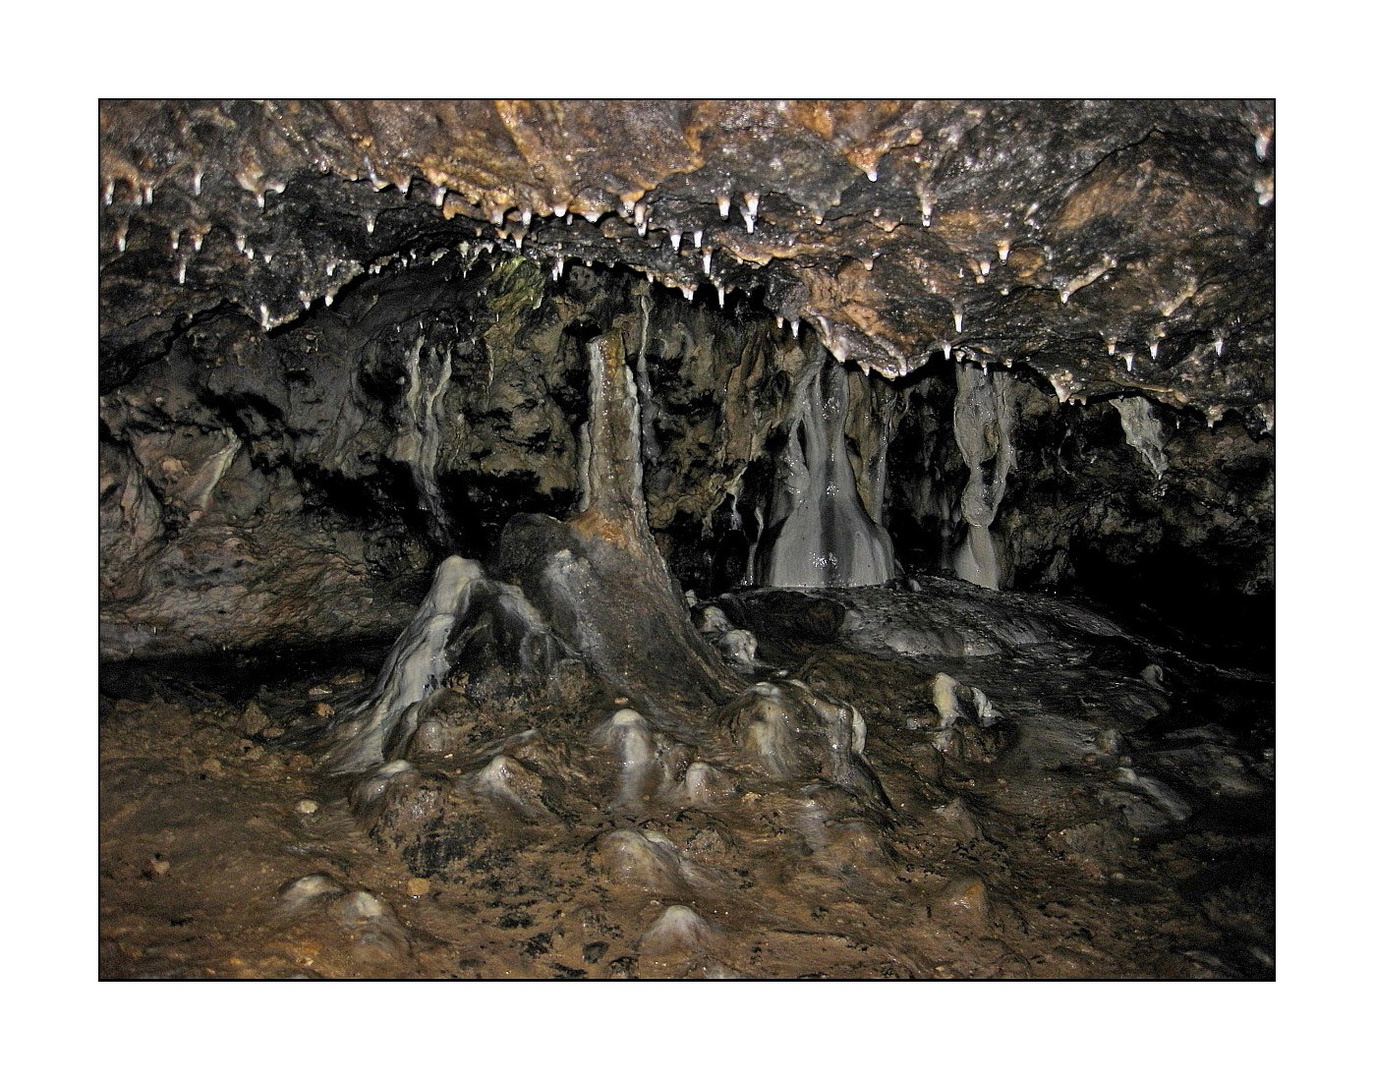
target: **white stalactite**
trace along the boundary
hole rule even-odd
[[[1111,403],[1118,413],[1127,443],[1134,448],[1152,469],[1157,477],[1161,479],[1168,467],[1168,460],[1164,450],[1167,435],[1150,401],[1142,396],[1111,398]]]

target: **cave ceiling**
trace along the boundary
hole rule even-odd
[[[421,260],[507,255],[536,261],[555,277],[572,261],[636,270],[704,305],[740,292],[780,320],[811,325],[837,358],[898,378],[935,357],[1034,369],[1066,404],[1137,392],[1216,420],[1231,412],[1253,428],[1272,429],[1274,389],[1274,116],[1273,101],[105,101],[100,108],[100,337],[103,375],[114,379],[164,350],[173,335],[210,313],[240,309],[269,330],[292,323],[368,274],[388,274]]]

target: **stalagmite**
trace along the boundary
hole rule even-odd
[[[655,762],[656,752],[649,724],[643,715],[632,709],[625,708],[619,710],[592,732],[591,742],[612,751],[616,757],[620,773],[619,787],[616,800],[619,805],[631,805],[653,793],[656,777]]]
[[[705,808],[718,804],[735,793],[736,787],[729,774],[708,764],[698,761],[689,766],[684,776],[680,789],[679,798],[688,805]]]
[[[583,496],[580,513],[564,524],[542,515],[517,515],[507,524],[500,542],[500,575],[519,584],[561,640],[577,651],[595,672],[626,695],[635,709],[662,729],[687,731],[699,724],[703,709],[712,709],[738,690],[740,681],[689,621],[682,600],[649,528],[643,490],[643,428],[635,371],[626,361],[623,337],[618,329],[587,344],[592,405],[582,441]]]
[[[428,595],[411,624],[395,644],[368,699],[343,715],[333,731],[334,744],[324,757],[326,767],[335,772],[356,772],[383,761],[384,750],[395,728],[407,718],[413,728],[416,717],[408,714],[439,688],[451,665],[445,646],[451,632],[466,613],[473,583],[484,577],[479,563],[454,555],[441,564]]]
[[[359,702],[341,710],[332,725],[322,764],[327,771],[356,774],[389,760],[389,769],[396,770],[431,696],[441,689],[449,672],[458,669],[476,686],[544,687],[564,652],[543,619],[515,586],[488,578],[478,562],[454,555],[440,563],[429,592],[415,617],[394,645],[371,692]]]
[[[486,766],[470,777],[466,786],[489,802],[527,822],[548,822],[556,820],[542,800],[543,783],[538,774],[528,769],[517,760],[498,753]]]
[[[739,750],[747,763],[773,780],[792,781],[823,780],[861,796],[875,794],[880,789],[863,754],[866,742],[867,724],[857,709],[819,694],[797,679],[780,682],[760,682],[749,687],[720,711],[716,721],[725,737]]]
[[[686,893],[698,872],[689,860],[683,858],[674,844],[659,832],[619,829],[597,838],[597,853],[607,877],[617,886],[641,889],[663,896],[672,896]]]
[[[716,943],[716,936],[708,924],[691,908],[683,905],[673,905],[666,909],[640,939],[639,948],[642,955],[664,961],[709,950]]]

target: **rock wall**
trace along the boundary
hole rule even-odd
[[[105,101],[100,109],[101,368],[111,372],[136,368],[190,322],[229,304],[269,329],[296,321],[360,278],[425,256],[436,244],[479,244],[532,259],[554,274],[578,261],[633,269],[688,297],[762,292],[773,315],[811,325],[835,355],[897,378],[953,346],[996,365],[1008,361],[1035,369],[1067,398],[1141,392],[1162,403],[1250,416],[1273,411],[1275,136],[1273,101],[1051,101]]]
[[[455,253],[347,291],[337,303],[286,329],[271,333],[232,312],[211,316],[172,339],[169,351],[101,396],[101,651],[106,658],[286,646],[349,636],[393,635],[410,617],[439,559],[451,554],[490,557],[505,522],[516,512],[566,513],[580,499],[579,430],[587,420],[588,386],[580,342],[612,325],[622,328],[647,386],[644,416],[648,515],[671,552],[674,522],[697,536],[685,559],[702,557],[702,526],[760,448],[759,421],[782,411],[783,392],[768,381],[780,355],[799,363],[795,342],[762,320],[734,318],[650,288],[626,274],[602,276],[575,266],[555,284],[524,260],[478,261]]]
[[[1263,603],[1273,589],[1273,437],[1229,419],[1212,428],[1194,413],[1109,399],[1073,405],[1030,370],[938,361],[895,381],[836,365],[817,334],[776,321],[753,296],[689,299],[631,274],[573,266],[552,279],[531,262],[473,250],[433,252],[396,272],[369,276],[308,317],[271,333],[231,311],[212,313],[172,338],[166,353],[101,396],[101,650],[106,657],[273,648],[352,637],[393,636],[414,611],[439,560],[453,554],[487,560],[514,513],[567,514],[583,496],[578,447],[589,412],[584,342],[614,327],[626,343],[639,396],[647,522],[682,586],[709,593],[772,579],[782,546],[805,547],[824,524],[850,555],[863,546],[863,581],[889,578],[895,570],[955,569],[968,560],[973,532],[999,564],[985,585],[1078,588],[1112,601],[1176,592],[1176,616],[1196,589],[1219,620],[1239,596]],[[969,523],[968,498],[993,514]],[[970,420],[961,447],[955,417]]]
[[[1196,643],[1272,654],[1275,514],[1275,442],[1264,426],[1228,419],[1212,424],[1194,411],[1174,409],[1135,398],[1064,402],[1033,373],[1016,367],[1003,376],[1007,406],[1014,419],[1015,462],[1009,469],[991,532],[1001,563],[1001,585],[1016,589],[1054,589],[1075,592],[1186,635]],[[951,422],[958,400],[952,363],[926,368],[910,388],[910,405],[888,454],[894,479],[888,513],[899,556],[910,569],[955,571],[970,530],[961,505],[970,477]]]

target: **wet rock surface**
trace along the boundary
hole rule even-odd
[[[107,977],[1273,977],[1274,809],[1273,102],[105,102],[101,104],[100,369],[101,971]]]
[[[616,336],[637,386],[646,524],[682,586],[707,595],[767,582],[863,585],[916,570],[944,570],[1004,588],[1056,587],[1086,593],[1136,615],[1142,627],[1187,635],[1189,647],[1264,649],[1272,625],[1274,486],[1272,435],[1162,404],[1142,413],[1139,396],[1065,405],[1028,371],[992,372],[1003,419],[977,423],[971,435],[1008,431],[974,466],[959,445],[957,378],[982,379],[976,366],[940,358],[894,384],[835,363],[812,330],[777,327],[760,304],[742,299],[720,312],[625,274],[575,267],[552,283],[530,262],[469,254],[367,277],[344,299],[267,335],[241,316],[221,312],[173,337],[167,351],[101,395],[101,655],[107,659],[312,646],[348,637],[397,634],[427,589],[435,565],[454,553],[492,561],[514,513],[565,516],[581,504],[584,430],[591,413],[588,342]],[[1145,431],[1127,415],[1153,418]]]
[[[381,264],[427,257],[441,246],[481,243],[530,256],[555,273],[575,259],[635,268],[687,293],[765,289],[774,314],[811,323],[835,353],[896,376],[949,347],[979,362],[1028,364],[1066,400],[1136,388],[1163,402],[1263,418],[1272,414],[1272,368],[1251,361],[1272,356],[1275,129],[1272,101],[923,102],[729,101],[504,102],[404,101],[104,102],[101,109],[102,339],[112,365],[137,365],[148,341],[227,301],[268,328],[289,322]]]
[[[1201,625],[1214,641],[1232,624],[1262,627],[1273,593],[1273,117],[1272,102],[620,102],[589,112],[590,102],[107,102],[101,120],[102,656],[173,654],[398,630],[438,560],[454,552],[485,558],[513,509],[562,515],[578,500],[577,434],[587,415],[586,374],[577,343],[621,323],[644,401],[647,511],[686,587],[713,592],[753,583],[869,584],[887,563],[885,527],[906,570],[943,568],[1002,587],[1066,586],[1151,609],[1147,619]],[[851,460],[805,462],[795,404],[818,350],[847,366],[845,438]],[[953,422],[957,381],[992,380],[1015,440],[968,465]],[[838,543],[810,543],[804,521],[843,523]],[[835,433],[811,430],[811,454]]]
[[[782,774],[738,742],[732,707],[701,717],[701,738],[688,743],[614,701],[615,687],[584,676],[579,689],[496,700],[450,690],[430,707],[428,743],[403,747],[404,758],[350,779],[324,777],[295,742],[316,737],[309,690],[327,684],[320,669],[274,680],[243,709],[227,703],[209,675],[144,673],[140,696],[102,699],[102,974],[108,977],[421,976],[570,978],[665,977],[1273,977],[1273,753],[1262,724],[1237,722],[1263,702],[1266,686],[1230,683],[1106,626],[1093,614],[1042,598],[1037,605],[1056,633],[980,655],[864,651],[852,640],[816,645],[796,671],[764,670],[789,695],[762,698],[793,722],[844,710],[850,762],[861,764],[866,782],[834,776],[828,751],[794,754]],[[929,617],[916,594],[876,589],[826,593],[869,638],[910,636]],[[933,579],[1010,638],[1023,616],[1020,598]],[[1131,662],[1139,649],[1168,667],[1175,691],[1155,691],[1134,667],[1102,663],[1104,640]],[[1229,707],[1203,715],[1189,703],[1214,694]],[[244,735],[266,712],[279,735]]]

